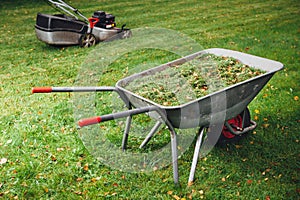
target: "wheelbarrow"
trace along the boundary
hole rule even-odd
[[[116,92],[120,97],[128,109],[124,111],[105,115],[82,119],[78,121],[78,125],[82,127],[120,118],[127,117],[126,124],[121,148],[125,151],[126,147],[131,123],[132,116],[144,113],[157,113],[153,115],[149,115],[157,121],[143,142],[140,147],[144,147],[163,123],[168,127],[171,137],[172,162],[173,168],[173,177],[175,185],[179,182],[178,167],[177,158],[178,160],[177,147],[177,134],[175,129],[199,128],[193,158],[189,179],[189,183],[193,182],[205,128],[207,128],[213,118],[213,123],[220,123],[224,124],[223,130],[225,129],[237,137],[241,136],[252,130],[256,127],[256,123],[250,119],[250,115],[247,106],[262,89],[275,73],[283,68],[283,64],[279,62],[256,56],[240,52],[218,48],[214,48],[204,50],[150,69],[132,75],[118,81],[115,86],[85,87],[36,87],[32,89],[32,93],[67,92]],[[161,105],[149,99],[143,97],[127,89],[126,86],[132,81],[155,74],[174,66],[179,66],[204,54],[213,54],[217,56],[222,56],[235,58],[244,64],[264,71],[264,73],[227,87],[207,95],[176,106],[169,106]],[[230,123],[231,120],[235,121],[237,117],[241,119],[241,123],[235,124]]]

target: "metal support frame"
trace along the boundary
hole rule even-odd
[[[174,128],[170,122],[166,118],[166,126],[167,124],[169,131],[170,129],[171,143],[172,159],[173,171],[173,175],[174,183],[177,184],[179,183],[178,165],[178,161],[177,144],[177,134]]]
[[[178,163],[178,159],[177,142],[177,134],[174,127],[161,110],[157,108],[149,111],[156,111],[164,121],[170,132],[171,143],[172,161],[173,171],[173,175],[174,183],[177,184],[179,183]],[[129,134],[130,127],[132,119],[131,115],[127,117],[126,124],[123,136],[122,143],[122,150],[125,151]],[[143,148],[149,141],[161,125],[163,123],[159,121],[157,121],[153,128],[152,128],[150,132],[144,140],[142,144],[141,143],[140,148]],[[132,110],[131,109],[131,106],[130,106],[128,111]]]
[[[156,123],[149,133],[139,147],[141,149],[145,147],[151,139],[153,136],[157,131],[160,126],[161,126],[162,122],[158,121]]]
[[[250,126],[244,128],[238,127],[242,130],[234,130],[232,126],[226,121],[225,121],[224,125],[227,127],[230,132],[231,133],[238,136],[242,135],[246,133],[255,129],[257,125],[257,123],[255,121],[251,120],[250,121]]]
[[[192,184],[194,180],[194,176],[196,169],[197,164],[202,141],[204,133],[204,129],[205,129],[204,127],[200,127],[197,138],[195,148],[194,150],[193,159],[190,172],[188,183],[188,185]]]
[[[128,139],[130,128],[131,123],[132,119],[132,116],[128,116],[126,120],[126,124],[123,136],[122,143],[122,150],[125,151],[127,146]]]

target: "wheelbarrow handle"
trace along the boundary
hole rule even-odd
[[[52,87],[36,87],[32,88],[32,93],[51,93],[52,91]]]
[[[148,112],[156,110],[158,110],[158,107],[154,106],[147,106],[149,107],[144,107],[128,110],[116,113],[99,116],[88,118],[82,119],[78,121],[78,125],[81,127],[82,127],[95,124],[102,122],[116,119],[139,114]]]
[[[60,92],[90,92],[107,91],[116,91],[118,90],[114,87],[106,86],[103,86],[99,87],[36,87],[32,88],[32,93],[43,93]]]

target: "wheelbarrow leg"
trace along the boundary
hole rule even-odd
[[[172,157],[173,171],[173,175],[174,183],[177,184],[179,183],[178,166],[178,160],[177,155],[178,157],[177,148],[177,135],[174,129],[172,127],[172,131],[170,128],[171,134],[171,141]]]
[[[161,116],[164,121],[170,132],[171,140],[171,146],[172,156],[173,174],[174,183],[176,186],[179,182],[178,167],[178,161],[177,144],[177,134],[171,122],[167,119],[166,115],[162,110],[158,109],[159,110],[156,110],[160,116]]]
[[[195,147],[194,152],[193,159],[190,172],[188,183],[188,185],[191,185],[192,184],[194,180],[194,176],[196,169],[197,164],[200,150],[201,145],[204,131],[204,127],[201,127],[199,130],[199,131]]]
[[[126,150],[127,146],[128,138],[131,125],[132,120],[132,116],[130,115],[128,116],[127,116],[125,128],[123,135],[122,142],[122,151],[124,152]],[[131,104],[126,97],[120,94],[120,96],[123,101],[128,109],[129,110],[133,109]]]
[[[149,142],[152,137],[156,132],[161,125],[163,123],[159,121],[157,121],[153,128],[151,130],[142,143],[139,148],[141,149],[145,147],[148,142]]]
[[[175,185],[179,183],[178,166],[178,161],[177,144],[177,134],[172,124],[171,124],[167,118],[165,122],[170,132],[171,140],[171,145],[172,157],[173,173],[173,177]]]
[[[173,175],[174,183],[177,184],[179,183],[178,166],[178,162],[177,143],[177,134],[172,124],[166,119],[165,122],[170,132],[171,142],[172,161],[173,169]],[[162,122],[158,121],[156,123],[141,145],[140,144],[140,148],[142,148],[146,145],[157,130],[160,126],[161,126]]]
[[[131,116],[128,116],[126,120],[126,124],[123,136],[122,143],[122,150],[125,151],[127,146],[128,137],[130,129],[132,118]]]

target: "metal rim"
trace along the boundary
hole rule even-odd
[[[80,39],[80,46],[82,47],[86,47],[84,48],[94,46],[96,43],[96,38],[93,34],[87,33],[89,34],[84,34]]]

